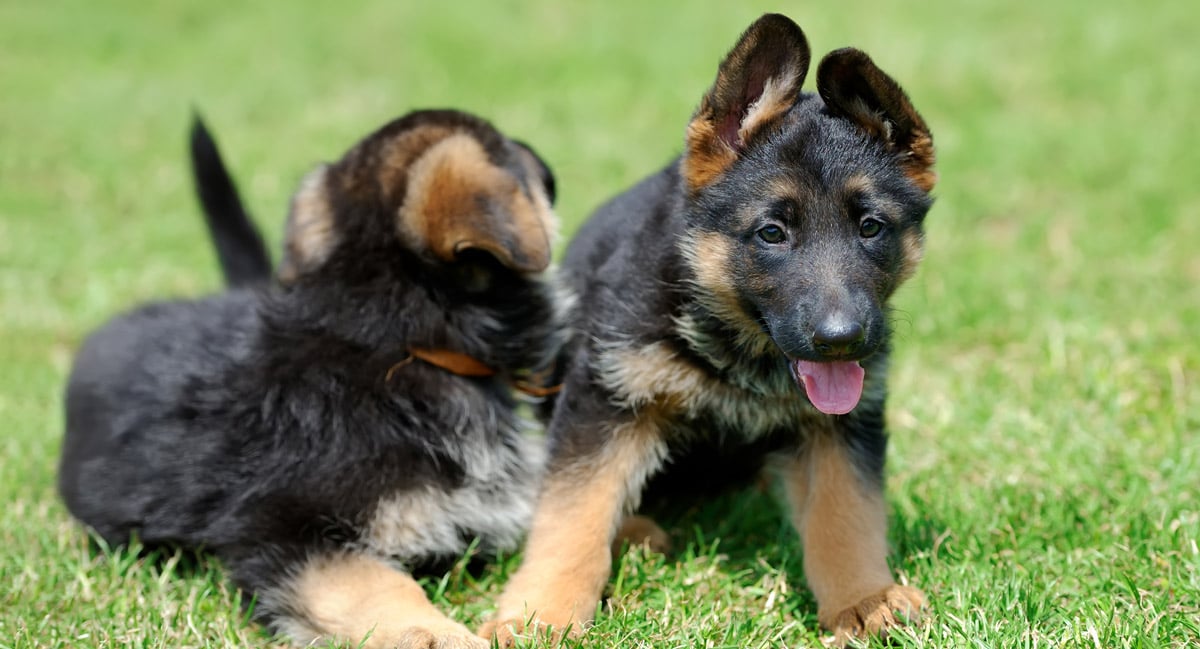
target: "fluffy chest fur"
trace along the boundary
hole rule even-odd
[[[462,482],[450,488],[432,484],[390,494],[380,499],[369,521],[361,542],[372,551],[407,564],[434,556],[459,555],[465,551],[473,538],[477,538],[483,551],[507,550],[515,547],[528,527],[544,462],[543,443],[519,426],[507,425],[501,430],[499,440],[485,439],[482,435],[463,441],[460,446],[465,474]]]

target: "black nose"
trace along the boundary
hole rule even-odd
[[[821,355],[832,358],[846,357],[857,353],[862,347],[865,336],[865,331],[862,325],[856,321],[839,315],[828,318],[816,327],[812,340],[814,349]]]

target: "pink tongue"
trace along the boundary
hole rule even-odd
[[[853,361],[820,363],[799,360],[795,362],[795,374],[803,385],[809,399],[815,407],[823,413],[839,415],[848,413],[855,408],[861,397],[865,372],[859,364]]]

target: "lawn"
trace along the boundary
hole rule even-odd
[[[788,12],[806,31],[817,55],[851,43],[866,50],[903,84],[934,130],[941,177],[928,223],[927,261],[898,297],[899,323],[891,396],[888,493],[894,570],[930,595],[930,622],[896,635],[902,647],[1180,647],[1200,645],[1200,144],[1194,113],[1200,102],[1200,7],[1183,2],[1142,4],[1100,0],[759,3],[695,3],[615,0],[606,3],[450,2],[238,3],[59,0],[0,4],[0,502],[0,647],[230,647],[271,645],[272,640],[240,613],[239,597],[212,560],[95,550],[55,496],[55,468],[62,430],[61,393],[72,355],[85,334],[112,315],[144,300],[218,291],[221,280],[186,177],[183,135],[193,107],[206,114],[262,227],[276,246],[289,193],[311,164],[336,157],[362,135],[409,108],[450,106],[478,112],[539,150],[557,172],[564,232],[571,233],[593,207],[679,153],[686,120],[739,32],[765,9]],[[670,521],[677,549],[667,556],[629,552],[613,575],[610,597],[583,647],[819,647],[814,603],[804,586],[797,541],[772,497],[747,491]],[[427,588],[443,607],[472,626],[485,619],[515,557],[475,577],[457,569]]]

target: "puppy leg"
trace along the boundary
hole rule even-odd
[[[639,495],[647,476],[658,468],[666,452],[657,426],[646,417],[619,427],[596,454],[554,463],[544,481],[523,561],[499,599],[497,614],[478,633],[485,638],[496,637],[501,647],[513,645],[514,635],[522,633],[531,621],[533,629],[549,626],[558,637],[567,632],[577,637],[592,619],[611,569],[611,547],[623,512]]]
[[[435,608],[411,576],[396,570],[379,559],[363,554],[324,555],[310,560],[278,596],[292,614],[278,617],[275,624],[281,632],[303,645],[326,639],[349,641],[355,646],[371,649],[483,649],[489,645],[462,625],[451,620]]]
[[[862,461],[843,438],[827,433],[815,437],[804,453],[784,467],[784,478],[795,524],[803,539],[805,575],[818,602],[818,619],[823,627],[833,632],[838,643],[843,645],[852,637],[886,634],[887,628],[916,620],[925,604],[925,597],[918,589],[895,584],[887,564],[886,515],[882,490],[882,477],[870,468],[883,463]]]

